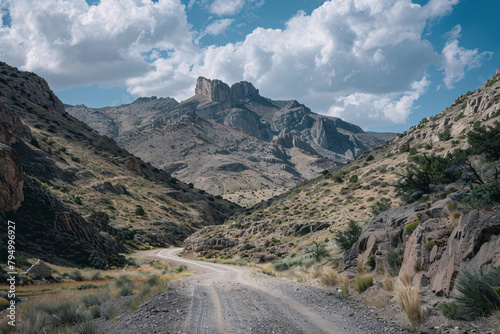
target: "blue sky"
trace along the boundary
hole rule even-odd
[[[0,60],[24,70],[32,71],[44,77],[64,103],[99,107],[129,103],[139,96],[169,96],[181,101],[192,96],[197,76],[221,79],[230,84],[243,80],[251,81],[264,96],[274,99],[295,99],[319,113],[339,117],[370,130],[402,132],[426,117],[436,114],[451,104],[456,97],[479,87],[500,68],[500,28],[496,22],[500,8],[499,0],[288,0],[161,0],[157,1],[137,0],[0,0],[3,24],[0,30]]]

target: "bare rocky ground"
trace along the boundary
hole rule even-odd
[[[188,260],[175,256],[179,249],[156,250],[150,256],[187,265],[196,275],[170,282],[166,292],[157,295],[133,311],[128,310],[116,317],[114,325],[112,320],[105,321],[103,316],[98,320],[101,330],[106,333],[288,333],[410,333],[410,330],[401,328],[394,322],[388,322],[377,316],[375,308],[369,308],[353,300],[345,300],[338,297],[334,288],[325,289],[305,283],[294,282],[269,276],[247,268]],[[106,307],[115,307],[125,300],[114,300],[112,305],[103,305],[101,313],[106,314]],[[429,333],[438,331],[424,331]]]

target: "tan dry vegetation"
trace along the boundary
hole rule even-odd
[[[400,308],[405,312],[412,327],[417,328],[422,320],[421,307],[421,292],[419,286],[414,286],[411,281],[411,274],[404,272],[395,280],[393,290],[393,294]]]
[[[17,308],[19,318],[27,327],[35,330],[46,321],[47,315],[43,312],[50,312],[49,310],[62,303],[68,302],[76,307],[75,312],[80,313],[87,309],[123,295],[121,288],[117,283],[119,279],[125,278],[130,282],[131,290],[131,295],[124,306],[133,310],[138,306],[158,293],[164,291],[168,282],[191,274],[188,270],[178,273],[173,270],[166,271],[165,268],[173,268],[168,262],[158,261],[151,261],[147,262],[137,259],[138,265],[133,267],[101,271],[90,269],[81,270],[84,280],[80,281],[68,281],[50,282],[38,284],[17,286],[16,290],[19,296],[28,297],[28,301]],[[68,267],[50,265],[55,272],[53,276],[59,279],[63,279],[70,273],[79,269]],[[58,325],[57,330],[64,330],[71,327],[71,323],[67,325]],[[89,279],[97,272],[101,272],[101,279]],[[9,288],[5,285],[0,285],[0,290]],[[84,285],[93,285],[81,290]],[[95,299],[95,303],[89,302]]]

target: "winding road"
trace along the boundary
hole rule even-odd
[[[109,330],[109,333],[190,333],[222,334],[229,333],[285,333],[289,334],[308,333],[332,333],[336,334],[402,332],[371,317],[369,311],[332,295],[329,291],[306,284],[272,277],[252,270],[248,268],[197,261],[181,258],[176,254],[182,250],[178,248],[152,251],[148,256],[187,266],[195,275],[174,281],[169,283],[169,292],[158,295],[141,306],[132,314],[125,314],[118,321],[118,325]]]

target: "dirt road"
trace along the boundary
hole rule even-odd
[[[205,333],[209,334],[242,333],[285,333],[289,334],[302,333],[333,333],[337,334],[403,332],[371,317],[368,309],[358,306],[334,296],[327,291],[304,284],[276,278],[254,272],[247,268],[196,261],[181,258],[176,255],[181,249],[156,250],[150,255],[164,260],[186,265],[196,275],[168,283],[170,290],[166,293],[160,294],[139,307],[136,311],[121,315],[117,320],[117,325],[108,329],[105,333]]]

